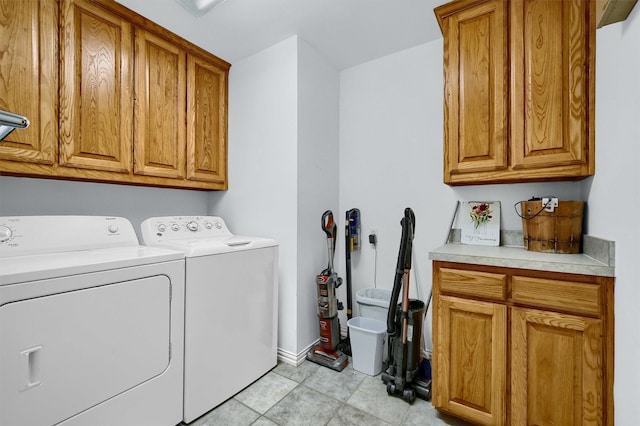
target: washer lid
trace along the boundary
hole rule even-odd
[[[273,247],[278,245],[276,241],[271,239],[259,237],[234,236],[219,238],[192,238],[180,240],[173,240],[152,242],[153,246],[166,248],[183,252],[188,257],[194,257],[234,252],[250,250],[268,247]]]
[[[142,238],[145,244],[149,246],[163,247],[181,251],[188,257],[195,257],[277,246],[277,242],[268,238],[244,236],[235,236],[230,232],[222,218],[215,216],[175,216],[173,217],[154,217],[144,220],[141,225]]]

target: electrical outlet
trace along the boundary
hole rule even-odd
[[[544,210],[548,212],[554,212],[555,208],[559,207],[558,206],[558,198],[554,197],[543,197],[542,200],[542,206],[545,206]]]
[[[377,244],[377,238],[378,230],[375,228],[373,228],[368,231],[368,233],[369,243],[375,247]]]

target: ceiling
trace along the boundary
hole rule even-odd
[[[441,35],[433,9],[446,0],[228,0],[198,19],[173,0],[116,0],[120,3],[198,45],[232,64],[292,36],[297,35],[327,58],[339,71],[395,52],[438,39]]]

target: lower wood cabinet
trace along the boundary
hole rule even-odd
[[[433,369],[433,404],[438,409],[479,425],[613,425],[613,278],[483,266],[435,261],[433,269],[433,324],[434,336]]]

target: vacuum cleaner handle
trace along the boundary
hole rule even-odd
[[[407,271],[411,269],[412,255],[412,245],[415,232],[415,217],[414,213],[412,209],[407,207],[405,210],[405,214],[404,218],[405,222],[408,222],[407,227],[406,244],[404,252],[404,262],[403,260],[404,270]]]
[[[333,271],[333,260],[335,252],[336,239],[337,235],[337,226],[334,221],[333,214],[331,210],[326,210],[323,214],[321,218],[321,226],[323,230],[327,235],[328,257],[328,271],[330,275]]]
[[[391,337],[397,333],[395,318],[398,301],[403,284],[403,278],[407,270],[411,268],[411,257],[412,243],[414,232],[415,215],[410,208],[406,208],[404,215],[401,221],[402,232],[394,282],[387,319],[387,332]]]

